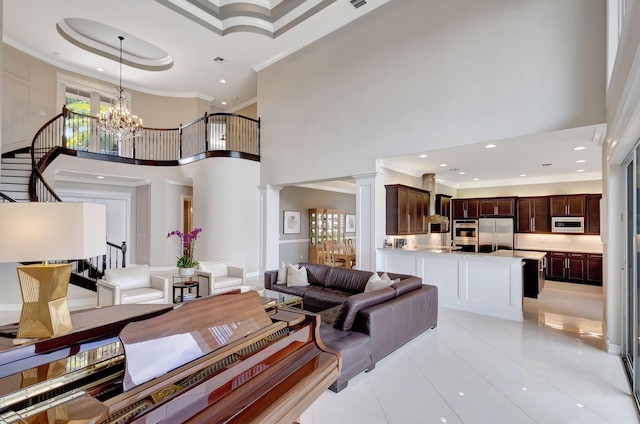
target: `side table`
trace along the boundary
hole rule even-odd
[[[193,294],[191,290],[195,288],[195,298],[200,298],[199,287],[199,276],[195,275],[186,277],[183,277],[179,275],[173,275],[173,289],[174,303],[180,303],[185,301],[185,289],[188,295],[186,300],[191,300],[191,296],[188,296]],[[177,292],[179,289],[179,296],[177,296]]]

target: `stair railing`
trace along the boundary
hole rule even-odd
[[[0,192],[0,203],[16,202],[16,200],[15,200],[9,196],[4,194],[5,193]]]
[[[259,160],[260,148],[260,120],[229,113],[205,114],[201,117],[177,128],[143,128],[141,135],[123,140],[103,132],[97,124],[97,118],[89,115],[80,114],[63,107],[62,112],[51,119],[37,132],[32,142],[31,151],[33,171],[30,180],[29,188],[31,201],[59,201],[58,197],[49,185],[44,181],[43,174],[48,165],[60,154],[64,154],[108,160],[111,155],[145,165],[166,165],[167,161],[177,164],[185,158],[216,152],[221,156],[237,157],[253,160]]]

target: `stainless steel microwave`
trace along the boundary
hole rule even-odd
[[[584,217],[552,217],[552,232],[571,233],[584,233]]]

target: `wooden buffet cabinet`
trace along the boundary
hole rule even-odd
[[[345,227],[346,213],[344,210],[321,208],[309,209],[309,235],[310,239],[309,246],[309,257],[308,259],[310,263],[318,263],[318,254],[322,249],[322,243],[328,241],[334,241],[338,243],[344,243],[345,233]]]

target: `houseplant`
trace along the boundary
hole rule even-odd
[[[198,261],[194,259],[194,253],[195,241],[202,230],[201,228],[196,228],[187,234],[184,234],[178,230],[172,231],[166,235],[168,239],[173,236],[177,236],[180,240],[180,246],[181,256],[177,257],[177,268],[178,266],[180,276],[186,276],[191,275],[195,272],[195,268],[198,264]]]

